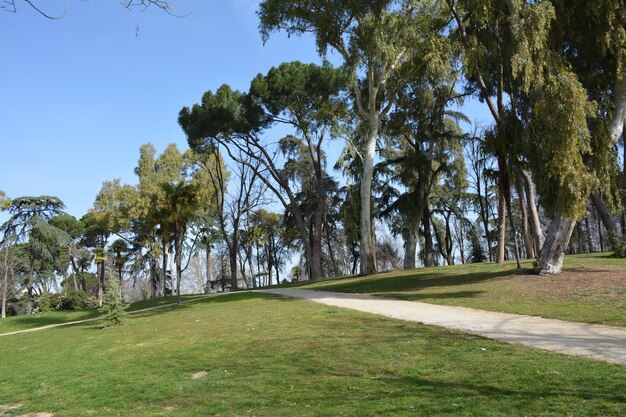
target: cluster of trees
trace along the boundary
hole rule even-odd
[[[12,288],[45,291],[46,276],[62,275],[64,286],[89,291],[87,269],[95,261],[95,295],[102,296],[106,268],[114,270],[121,281],[146,279],[151,297],[169,294],[175,286],[180,295],[182,276],[189,265],[196,265],[206,289],[224,290],[278,283],[289,265],[292,279],[358,273],[365,275],[392,268],[536,258],[538,274],[559,274],[565,253],[612,249],[619,253],[626,253],[626,149],[623,138],[626,97],[626,13],[623,0],[552,0],[540,2],[517,0],[263,0],[258,13],[263,40],[278,30],[293,35],[313,33],[321,57],[333,52],[341,65],[286,62],[251,80],[249,91],[237,91],[226,85],[203,94],[201,102],[180,110],[178,121],[187,136],[190,149],[183,154],[172,144],[158,157],[152,144],[142,146],[137,168],[138,185],[125,185],[116,180],[104,183],[91,211],[79,221],[63,213],[62,202],[51,197],[23,198],[4,203],[12,218],[3,226],[4,292],[9,276],[25,278]],[[493,122],[483,126],[472,125],[462,112],[464,99],[477,98],[488,110]]]
[[[304,249],[308,274],[312,279],[322,276],[322,241],[333,190],[326,172],[322,142],[327,138],[341,138],[347,143],[339,163],[349,179],[350,199],[344,206],[359,223],[343,227],[363,275],[378,271],[375,218],[387,218],[393,231],[404,239],[405,267],[415,266],[416,244],[420,238],[425,266],[436,264],[436,251],[450,264],[458,253],[464,262],[466,245],[477,254],[469,259],[489,258],[501,263],[511,254],[507,246],[512,242],[513,257],[538,257],[537,271],[542,274],[559,273],[573,233],[587,217],[590,200],[616,249],[624,239],[615,226],[615,216],[623,210],[624,188],[618,153],[626,103],[624,4],[620,0],[527,2],[520,0],[411,0],[303,1],[264,0],[259,11],[261,33],[265,40],[276,30],[294,34],[313,33],[321,56],[331,51],[343,61],[339,68],[288,63],[254,79],[248,92],[236,92],[226,85],[205,93],[200,103],[180,111],[179,121],[195,151],[221,146],[233,160],[253,171],[273,193],[293,220]],[[494,122],[477,135],[461,130],[465,116],[457,111],[466,96],[476,96],[488,109]],[[280,123],[291,127],[294,133],[277,142],[270,130]],[[307,178],[293,177],[294,165],[306,166]],[[473,169],[473,185],[469,187],[467,169]],[[490,201],[495,187],[496,203]]]

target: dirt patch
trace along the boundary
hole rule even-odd
[[[17,404],[0,404],[0,411],[5,411],[14,409],[18,409],[22,407],[24,405],[20,403],[15,403]]]
[[[517,294],[528,296],[548,296],[564,300],[571,300],[583,298],[591,300],[626,300],[626,270],[619,268],[577,267],[579,268],[567,268],[559,275],[553,276],[519,275],[506,280],[506,285]]]
[[[45,412],[39,412],[41,413],[29,414],[22,414],[15,417],[53,417],[55,416],[51,413]]]
[[[206,377],[208,374],[208,372],[204,371],[200,371],[192,374],[192,379],[200,379]]]

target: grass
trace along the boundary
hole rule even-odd
[[[216,297],[168,309],[139,313],[123,327],[104,330],[91,323],[5,337],[0,341],[2,353],[0,364],[0,405],[22,403],[14,414],[54,413],[55,417],[72,416],[412,416],[621,416],[626,415],[626,388],[625,367],[499,343],[474,336],[271,295],[247,293]],[[204,378],[192,379],[193,373],[206,371]]]
[[[481,309],[539,316],[574,321],[621,326],[626,326],[626,259],[616,259],[603,254],[566,256],[564,271],[560,276],[540,277],[532,274],[532,262],[524,261],[522,270],[516,270],[514,261],[500,265],[492,263],[476,264],[397,271],[366,277],[352,277],[322,280],[312,283],[304,283],[299,285],[312,289],[356,293],[364,293],[378,296],[439,304],[462,306]]]
[[[9,317],[0,320],[0,334],[54,324],[59,324],[74,321],[94,318],[101,315],[97,309],[87,309],[89,310],[53,312],[49,312],[33,315],[29,315]],[[131,303],[126,311],[130,312],[146,308],[162,306],[176,303],[176,296],[169,296],[151,300],[144,300]],[[181,301],[191,300],[195,298],[202,297],[202,295],[181,295]]]

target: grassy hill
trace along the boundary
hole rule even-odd
[[[95,322],[0,338],[0,416],[48,413],[56,416],[496,416],[622,416],[626,414],[626,367],[529,349],[435,328],[266,294],[241,293],[215,297],[169,309],[155,310],[132,316],[122,328],[103,329]]]
[[[605,253],[567,256],[563,273],[556,276],[537,276],[532,273],[532,261],[524,261],[522,269],[518,270],[514,262],[508,262],[502,265],[491,263],[462,265],[388,272],[363,278],[355,277],[322,280],[312,283],[299,283],[306,288],[332,291],[369,294],[379,296],[432,303],[462,306],[511,313],[533,315],[566,320],[622,326],[626,326],[626,259],[613,258]]]

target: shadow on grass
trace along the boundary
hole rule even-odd
[[[66,323],[98,317],[101,314],[95,309],[90,310],[72,311],[75,314],[68,315],[67,312],[61,312],[38,314],[10,317],[11,323],[11,327],[2,330],[0,333],[24,330],[51,325]]]
[[[390,277],[386,275],[378,277],[369,277],[357,279],[345,280],[338,282],[316,284],[314,289],[344,292],[367,293],[385,293],[414,291],[427,288],[452,286],[476,283],[530,274],[533,272],[528,269],[511,269],[487,272],[483,271],[470,272],[451,275],[449,270],[434,271],[426,273],[420,271],[413,274],[409,273]],[[471,296],[477,295],[475,291],[471,291],[466,295]],[[432,296],[424,296],[432,299]]]
[[[128,311],[131,313],[131,317],[145,317],[154,316],[174,311],[188,310],[194,306],[201,305],[209,305],[229,303],[251,300],[255,300],[262,299],[280,301],[287,301],[292,302],[297,300],[270,294],[251,292],[245,292],[222,293],[206,296],[206,297],[188,301],[180,304],[165,305],[161,308],[157,308],[146,311]]]

